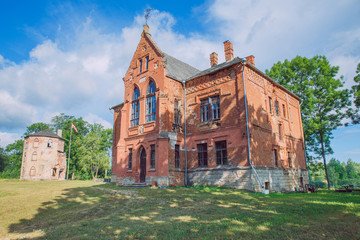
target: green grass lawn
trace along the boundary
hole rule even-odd
[[[131,189],[118,188],[114,185],[94,183],[87,181],[61,181],[57,182],[43,181],[37,182],[0,180],[0,239],[171,239],[261,239],[360,239],[360,192],[348,193],[338,193],[325,191],[309,194],[292,193],[288,194],[279,194],[275,193],[268,195],[230,189],[206,188],[176,188],[154,189],[149,188]]]

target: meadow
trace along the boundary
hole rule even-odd
[[[11,180],[0,180],[0,239],[261,239],[360,239],[360,192],[344,193],[337,193],[333,191],[320,191],[316,193],[273,193],[266,195],[241,190],[217,188],[170,188],[157,189],[149,188],[120,188],[112,184],[94,183],[90,181],[61,181],[57,182],[43,181],[35,182]]]

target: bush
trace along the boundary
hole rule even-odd
[[[344,179],[342,180],[338,180],[337,183],[337,187],[339,187],[349,185],[360,186],[360,179]]]
[[[317,188],[326,188],[327,186],[328,185],[324,182],[320,180],[314,180],[316,181],[312,181],[312,184]]]

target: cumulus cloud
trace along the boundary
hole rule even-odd
[[[29,54],[29,59],[20,63],[15,63],[0,56],[0,112],[0,129],[6,130],[23,128],[32,123],[41,121],[48,122],[57,113],[63,112],[69,115],[86,116],[86,121],[102,123],[106,127],[111,127],[112,116],[107,109],[122,102],[124,98],[124,88],[122,78],[125,74],[140,38],[144,22],[143,15],[135,16],[133,22],[125,26],[120,26],[115,30],[98,24],[105,21],[96,21],[96,10],[92,10],[87,16],[82,18],[72,12],[76,19],[69,16],[64,17],[68,22],[56,23],[56,33],[54,38],[46,38],[42,36],[41,41]],[[331,4],[324,0],[314,2],[309,0],[293,2],[287,1],[258,1],[214,0],[203,5],[207,16],[203,21],[206,31],[182,34],[176,31],[176,20],[171,13],[154,10],[149,21],[150,33],[163,51],[202,70],[209,67],[209,54],[215,51],[219,54],[219,62],[224,61],[223,41],[228,39],[233,42],[235,55],[242,57],[255,54],[257,66],[261,69],[269,68],[278,60],[290,59],[298,55],[309,57],[319,54],[329,55],[331,63],[340,66],[340,73],[347,78],[352,78],[351,72],[355,72],[354,66],[359,60],[359,27],[357,21],[350,21],[345,16],[356,18],[359,7],[354,1],[332,1]]]
[[[360,51],[359,32],[359,19],[358,14],[360,7],[355,1],[329,1],[325,0],[317,1],[312,1],[308,0],[302,1],[258,1],[246,0],[242,1],[230,0],[215,0],[208,8],[208,20],[212,26],[213,31],[233,41],[235,54],[243,57],[253,54],[256,58],[257,65],[262,69],[269,68],[277,61],[286,59],[291,59],[298,55],[309,57],[317,55],[326,55],[331,60],[341,56],[352,56],[359,60]]]
[[[20,127],[24,127],[33,121],[36,117],[36,109],[32,106],[28,104],[21,102],[17,96],[13,96],[4,90],[0,90],[0,112],[1,110],[0,119],[0,130],[13,130],[20,126]]]
[[[14,143],[15,141],[20,139],[21,137],[22,136],[16,133],[10,133],[4,132],[0,132],[0,147],[4,148],[5,147],[9,144]]]
[[[109,129],[112,128],[112,124],[111,123],[96,115],[91,113],[90,113],[84,117],[84,120],[90,123],[91,124],[98,123],[96,124],[101,124],[105,129]]]

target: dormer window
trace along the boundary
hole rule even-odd
[[[155,121],[156,111],[156,95],[155,93],[156,89],[155,85],[153,81],[150,81],[150,83],[147,91],[146,106],[146,122],[148,122]]]
[[[138,88],[136,87],[135,87],[132,99],[132,103],[131,118],[131,127],[139,125],[139,102],[140,92]]]

